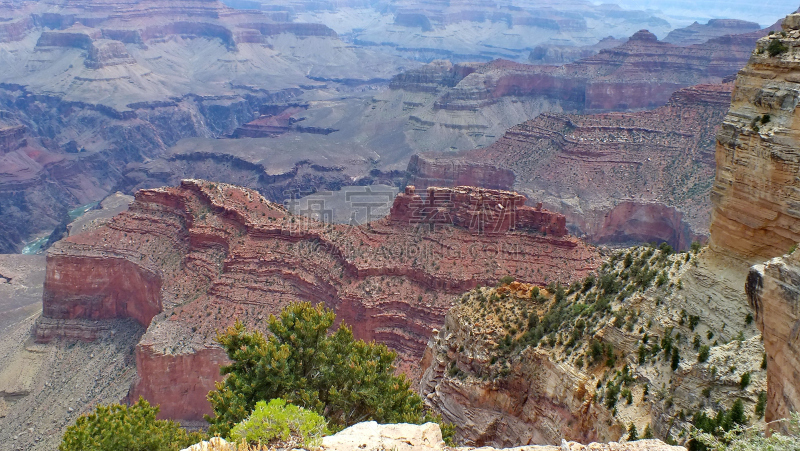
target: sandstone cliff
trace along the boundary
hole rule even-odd
[[[800,238],[800,216],[795,207],[798,202],[798,129],[795,118],[800,90],[800,81],[792,73],[798,66],[796,59],[800,37],[800,14],[791,14],[783,21],[783,30],[760,40],[748,64],[737,79],[732,104],[719,135],[717,147],[717,175],[712,194],[712,200],[715,206],[711,234],[711,245],[716,252],[726,256],[740,266],[770,259],[767,263],[753,266],[748,274],[746,289],[750,306],[755,312],[757,324],[762,333],[768,357],[767,366],[769,388],[766,417],[770,421],[785,418],[800,407],[796,369],[799,361],[796,346],[798,322],[797,313],[797,293],[798,287],[796,246]],[[787,424],[773,424],[783,430]],[[789,255],[778,257],[788,251]]]
[[[101,335],[107,318],[132,318],[148,328],[136,349],[137,379],[131,393],[161,405],[161,416],[197,420],[210,410],[205,396],[219,377],[218,369],[226,357],[215,344],[215,334],[238,318],[251,327],[263,327],[264,318],[294,301],[323,302],[335,310],[339,319],[351,325],[357,338],[382,341],[400,353],[399,367],[409,375],[419,375],[419,360],[432,329],[442,321],[453,296],[479,284],[491,284],[507,274],[530,283],[571,282],[597,267],[600,261],[597,251],[565,233],[563,216],[522,205],[525,197],[509,192],[465,188],[427,192],[436,202],[434,217],[449,217],[451,222],[416,220],[429,217],[425,202],[413,192],[398,197],[389,218],[357,227],[329,224],[290,214],[282,207],[269,202],[252,190],[188,179],[180,187],[139,191],[129,210],[104,225],[58,242],[49,252],[43,315],[37,326],[37,338],[44,342],[59,337],[88,340]],[[467,220],[463,227],[452,225]]]
[[[719,133],[716,156],[717,172],[712,194],[714,209],[711,230],[711,244],[713,248],[731,253],[746,262],[753,263],[783,254],[800,239],[800,231],[797,226],[800,215],[794,207],[800,198],[796,189],[798,183],[795,177],[800,163],[797,157],[797,126],[794,121],[800,90],[800,80],[793,75],[800,29],[797,15],[790,15],[784,22],[784,31],[760,39],[748,65],[741,72],[736,80],[731,107]]]

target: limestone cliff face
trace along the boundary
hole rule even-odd
[[[800,254],[795,252],[752,267],[748,276],[746,288],[750,305],[756,313],[756,321],[763,335],[764,345],[768,356],[767,377],[769,389],[767,402],[766,421],[773,421],[788,417],[791,412],[800,412],[800,375],[797,371],[800,366]],[[786,424],[777,424],[776,428],[785,430]]]
[[[751,264],[783,254],[794,244],[800,241],[800,180],[796,176],[800,167],[800,126],[797,122],[797,108],[800,101],[800,78],[796,74],[800,49],[800,15],[792,14],[784,22],[783,31],[759,40],[747,66],[740,72],[736,80],[731,106],[718,135],[716,157],[717,171],[711,197],[714,208],[711,229],[711,244],[714,249],[731,254]]]
[[[411,219],[425,207],[404,202],[420,196],[398,197],[391,217],[359,227],[328,224],[289,214],[283,207],[267,201],[256,192],[234,186],[186,179],[180,187],[139,191],[129,210],[101,226],[67,238],[50,249],[44,299],[44,315],[38,322],[37,337],[41,342],[61,337],[91,340],[104,334],[104,318],[132,318],[149,327],[136,349],[137,379],[130,393],[161,405],[161,416],[194,420],[211,411],[205,396],[219,378],[219,367],[226,357],[215,344],[216,333],[239,319],[252,328],[264,328],[266,318],[288,304],[296,301],[323,302],[336,311],[338,319],[351,325],[356,337],[383,342],[400,353],[399,368],[412,376],[419,376],[419,362],[433,328],[441,323],[454,295],[480,284],[492,284],[509,273],[523,281],[544,285],[552,281],[567,283],[586,275],[601,263],[598,251],[575,238],[554,233],[563,229],[564,216],[521,205],[525,196],[503,191],[461,189],[496,200],[490,216],[478,216],[478,223],[490,218],[518,218],[525,227],[494,230],[490,234],[451,223],[415,223]],[[455,191],[438,194],[453,194],[452,200],[436,204],[437,213],[454,218],[469,214]]]

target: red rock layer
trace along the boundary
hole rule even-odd
[[[568,282],[584,276],[601,262],[597,251],[574,238],[558,235],[558,216],[531,208],[519,221],[551,221],[539,227],[549,234],[511,229],[501,234],[482,234],[449,224],[411,224],[386,219],[357,227],[327,224],[288,214],[282,207],[272,204],[252,190],[187,179],[180,187],[139,191],[131,208],[102,227],[58,242],[50,251],[43,324],[53,312],[60,318],[96,318],[121,314],[143,319],[154,304],[151,294],[156,292],[163,312],[156,314],[138,348],[139,378],[131,393],[141,394],[162,406],[162,415],[193,420],[210,411],[205,396],[213,386],[222,356],[214,346],[216,333],[240,319],[250,327],[264,329],[266,317],[295,301],[323,302],[335,310],[339,319],[351,325],[357,337],[385,343],[400,353],[400,369],[417,376],[419,362],[431,331],[441,323],[450,304],[450,294],[460,293],[479,284],[490,284],[506,274],[530,283]],[[489,205],[505,205],[526,211],[528,207],[520,207],[525,197],[512,193],[483,191],[497,199]],[[50,326],[39,329],[52,338],[58,329]],[[464,218],[455,207],[456,218]]]
[[[466,229],[475,234],[500,235],[516,229],[526,229],[560,237],[567,235],[566,219],[563,215],[543,210],[541,202],[534,208],[524,205],[527,199],[520,194],[507,191],[486,189],[463,186],[452,188],[429,187],[424,198],[417,193],[414,186],[407,186],[404,193],[398,195],[391,210],[389,220],[399,224],[452,224]]]
[[[407,170],[410,174],[409,183],[420,189],[425,189],[431,186],[474,186],[492,189],[507,190],[511,189],[514,184],[515,176],[511,170],[500,168],[488,162],[474,162],[444,157],[440,158],[421,157],[418,153],[410,158]]]
[[[223,349],[213,347],[200,349],[192,353],[169,355],[162,355],[153,351],[152,346],[140,343],[136,348],[136,356],[137,378],[127,398],[128,402],[135,402],[141,396],[149,400],[159,400],[160,406],[159,417],[164,418],[179,418],[185,420],[203,420],[203,413],[209,413],[209,403],[203,395],[214,389],[216,382],[222,380],[218,367],[230,363]]]
[[[153,317],[162,310],[160,296],[161,282],[156,273],[146,270],[122,257],[106,256],[101,250],[93,263],[86,257],[78,258],[56,253],[48,256],[47,273],[43,302],[43,316],[53,319],[88,319],[133,318],[146,327]]]

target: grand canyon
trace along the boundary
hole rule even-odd
[[[656,10],[585,2],[283,2],[192,0],[86,0],[63,3],[49,1],[0,3],[0,444],[14,450],[57,450],[67,428],[100,405],[146,400],[160,408],[158,416],[202,432],[212,408],[208,395],[225,376],[219,369],[231,363],[218,335],[236,323],[266,334],[269,317],[298,302],[326,305],[356,338],[385,345],[398,355],[393,369],[406,377],[429,411],[454,427],[459,446],[507,448],[528,445],[605,446],[609,449],[700,449],[693,432],[739,408],[751,430],[792,434],[785,420],[799,410],[796,294],[800,288],[797,127],[800,15],[778,10],[765,24],[719,15],[701,22]]]

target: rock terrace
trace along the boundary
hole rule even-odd
[[[563,216],[520,205],[525,197],[509,192],[468,189],[451,190],[457,198],[472,192],[495,198],[495,204],[520,213],[517,223],[535,226],[492,235],[454,225],[406,223],[397,215],[358,227],[328,224],[293,215],[250,190],[196,180],[185,180],[180,187],[139,191],[128,212],[95,229],[68,238],[55,245],[49,252],[43,315],[36,329],[40,342],[63,336],[89,340],[102,333],[105,318],[130,317],[149,328],[137,347],[136,359],[139,377],[130,395],[161,404],[162,417],[198,420],[209,409],[205,396],[219,377],[218,368],[226,359],[215,343],[215,335],[238,319],[251,327],[263,328],[265,319],[289,303],[299,301],[323,302],[336,311],[338,318],[352,327],[357,338],[384,342],[400,354],[399,368],[412,376],[418,375],[418,363],[431,332],[443,319],[453,296],[479,284],[492,284],[505,275],[541,285],[556,281],[567,283],[588,273],[600,264],[599,252],[572,237],[563,236]],[[398,212],[406,197],[399,196],[393,209]],[[467,212],[454,207],[455,219]]]

